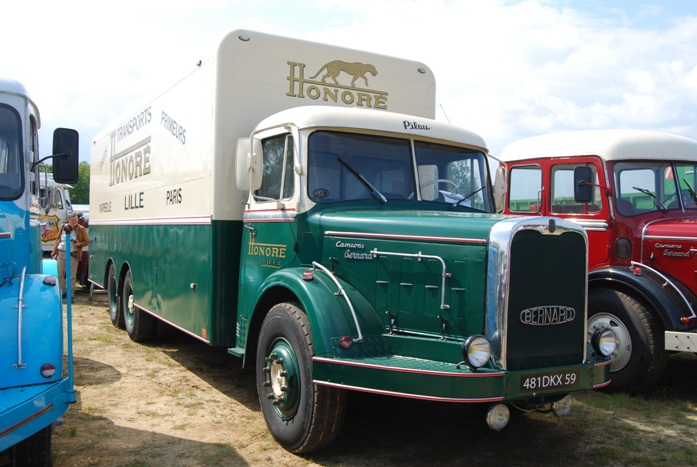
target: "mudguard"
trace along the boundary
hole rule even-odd
[[[593,288],[600,287],[607,284],[610,288],[622,290],[642,300],[655,310],[665,329],[683,331],[697,327],[697,323],[693,319],[692,324],[687,325],[680,322],[681,317],[689,317],[691,313],[686,304],[671,288],[662,286],[665,281],[642,268],[641,274],[636,274],[628,268],[608,267],[589,272],[589,294]]]
[[[18,340],[18,325],[19,321],[18,300],[20,293],[21,277],[14,277],[11,282],[0,287],[0,329],[15,331],[6,333],[9,338],[0,340],[0,381],[3,388],[45,383],[59,380],[63,374],[63,323],[62,306],[57,277],[45,275],[26,275],[24,284],[21,323],[21,346]],[[41,367],[46,363],[54,365],[55,373],[50,379],[41,375]]]
[[[335,354],[333,349],[338,343],[338,339],[345,336],[358,338],[358,330],[352,314],[343,296],[337,295],[338,287],[325,273],[318,269],[312,270],[312,280],[303,279],[303,274],[310,269],[305,267],[283,269],[268,277],[260,289],[260,300],[270,289],[282,287],[290,291],[298,299],[306,313],[311,326],[314,345],[315,355],[320,356],[330,356]],[[350,285],[338,277],[333,276],[338,280],[353,306],[362,335],[374,337],[384,333],[384,327],[375,311],[365,298]],[[268,310],[258,310],[264,313]]]

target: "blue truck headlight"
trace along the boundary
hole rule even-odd
[[[489,360],[491,356],[491,347],[489,342],[483,335],[471,335],[463,345],[462,351],[464,360],[470,368],[475,369],[484,366]]]
[[[596,353],[605,357],[608,357],[615,352],[617,345],[617,340],[615,332],[608,328],[604,327],[597,330],[593,335],[591,339],[591,344]]]

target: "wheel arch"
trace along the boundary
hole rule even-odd
[[[258,298],[253,308],[245,341],[245,367],[252,365],[253,358],[248,358],[256,353],[251,350],[256,349],[260,329],[265,316],[274,304],[284,302],[298,302],[308,317],[312,334],[315,355],[334,355],[334,338],[346,336],[357,337],[357,329],[353,317],[344,297],[336,294],[338,288],[331,279],[316,269],[312,280],[303,280],[303,273],[307,271],[306,267],[284,269],[268,277],[259,290]],[[367,300],[342,279],[337,278],[343,289],[353,304],[362,333],[379,333],[383,330],[379,319]]]
[[[645,274],[636,275],[627,268],[610,267],[589,272],[589,294],[600,288],[607,288],[620,291],[643,303],[660,321],[665,330],[687,330],[688,326],[680,322],[680,318],[684,316],[684,305],[677,301],[668,293],[664,287],[650,276]]]

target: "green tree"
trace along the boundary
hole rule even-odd
[[[88,162],[83,161],[79,163],[78,172],[78,182],[73,185],[73,188],[70,192],[72,204],[89,204],[89,193],[90,171],[90,167]]]

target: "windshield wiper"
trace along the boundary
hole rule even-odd
[[[464,197],[460,200],[452,204],[453,207],[457,206],[466,201],[476,194],[482,191],[485,187],[485,185],[483,185],[483,186]]]
[[[666,206],[660,201],[654,193],[647,189],[640,187],[633,186],[633,190],[634,189],[649,196],[653,199],[655,205],[660,209],[665,212],[669,211],[668,210]]]
[[[371,184],[358,172],[354,169],[346,162],[340,158],[336,159],[353,175],[357,178],[366,189],[371,196],[377,200],[381,201],[383,203],[388,202],[384,195]]]
[[[692,197],[693,201],[697,202],[697,194],[690,185],[685,178],[683,181],[687,186],[691,197]]]

